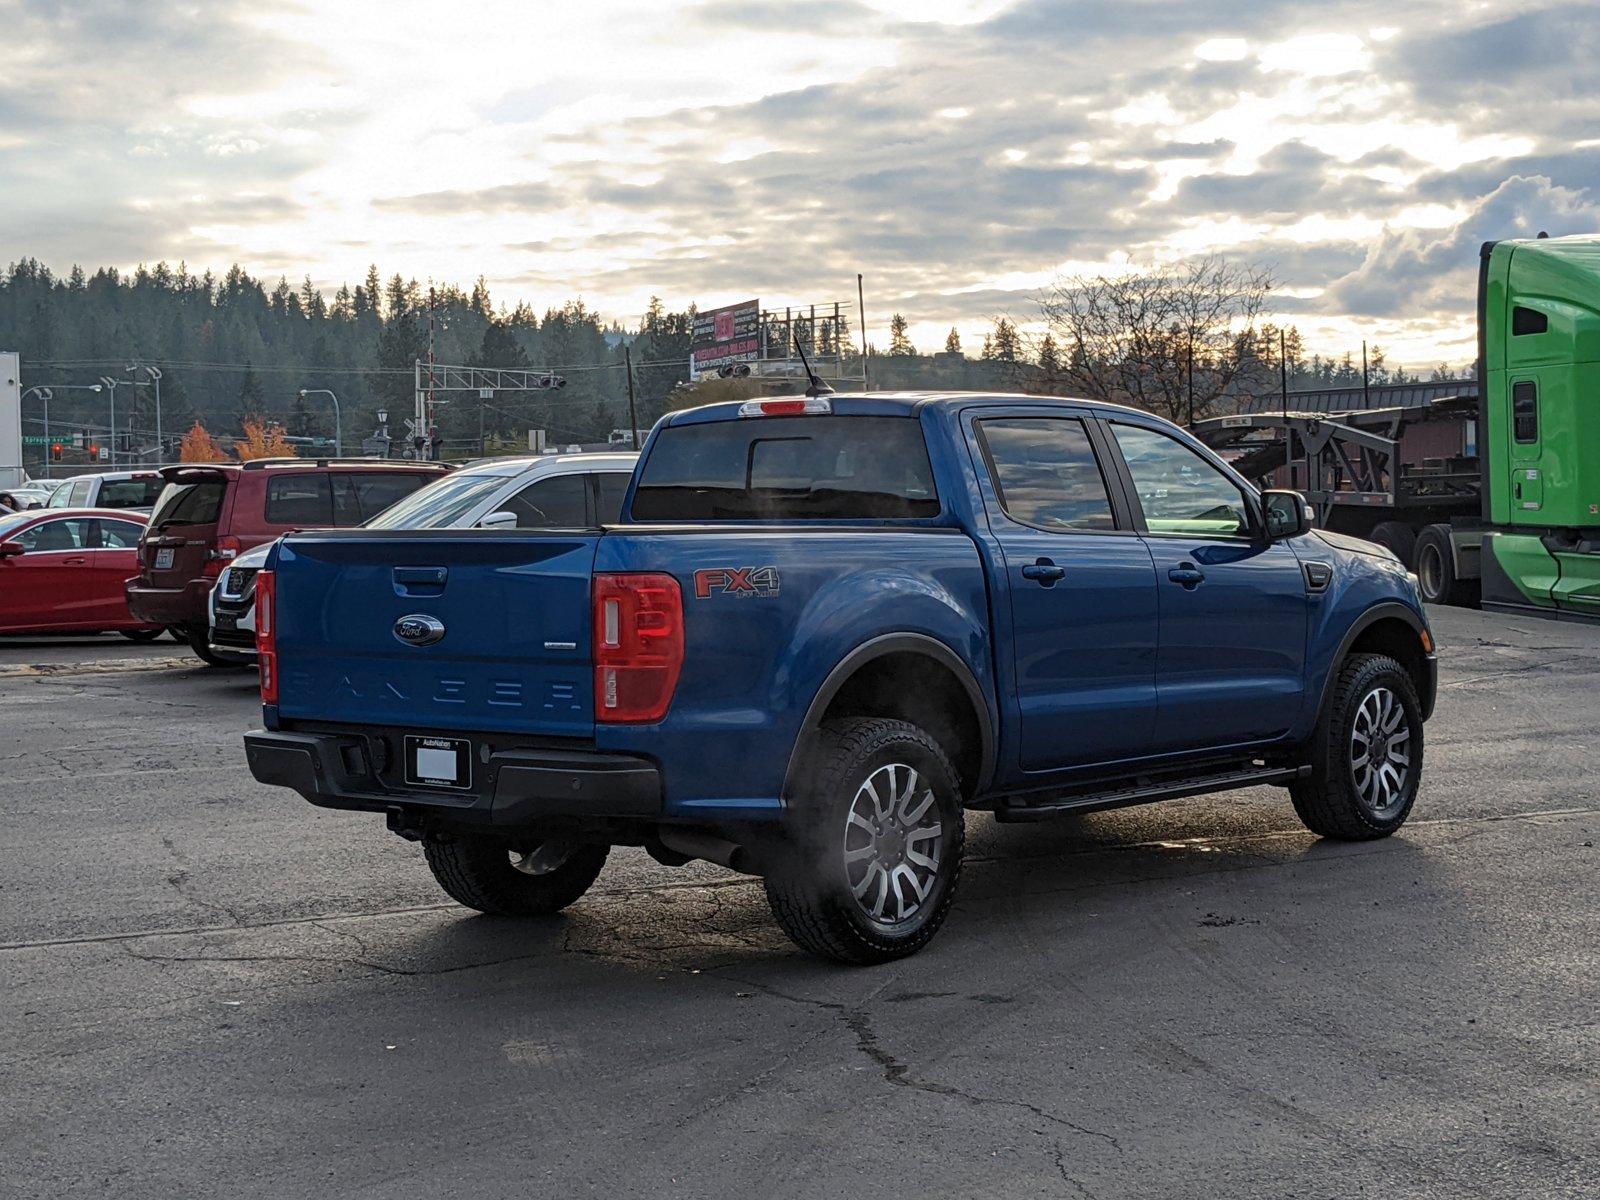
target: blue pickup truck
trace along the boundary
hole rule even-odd
[[[801,948],[849,963],[879,962],[919,950],[943,923],[957,890],[967,808],[1016,822],[1264,784],[1287,786],[1300,819],[1320,836],[1385,837],[1406,821],[1417,791],[1436,684],[1435,650],[1414,580],[1384,548],[1311,528],[1308,506],[1295,492],[1258,492],[1184,431],[1148,414],[1090,401],[975,394],[862,394],[754,400],[670,413],[649,436],[617,525],[547,531],[327,531],[284,537],[257,585],[264,728],[245,737],[252,774],[326,807],[385,813],[390,830],[420,842],[438,882],[458,902],[491,914],[542,915],[574,902],[598,877],[612,845],[639,845],[667,865],[703,859],[762,876],[774,916]]]

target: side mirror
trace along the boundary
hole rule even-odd
[[[25,548],[21,543],[12,541],[8,542],[0,543],[0,558],[9,558],[19,556],[27,552]]]
[[[478,522],[477,527],[484,529],[495,529],[516,528],[518,523],[517,514],[510,511],[502,510],[488,514]]]
[[[1310,504],[1303,495],[1296,491],[1284,489],[1272,489],[1262,492],[1262,500],[1267,539],[1275,542],[1303,534],[1313,528],[1314,514]]]

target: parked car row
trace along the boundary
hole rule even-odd
[[[254,659],[254,578],[274,541],[286,531],[359,526],[382,528],[533,528],[584,527],[617,519],[636,455],[625,453],[542,456],[489,460],[456,471],[443,464],[287,459],[235,464],[178,465],[154,471],[115,472],[63,481],[45,505],[0,518],[0,634],[118,632],[139,640],[153,639],[167,629],[213,667],[249,665]],[[80,505],[75,496],[101,503]]]

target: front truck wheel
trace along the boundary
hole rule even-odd
[[[1290,788],[1295,810],[1308,829],[1322,836],[1346,840],[1363,840],[1387,836],[1402,826],[1414,805],[1423,763],[1423,723],[1414,685],[1408,672],[1394,659],[1382,654],[1356,654],[1341,664],[1329,701],[1310,743],[1312,776]]]
[[[442,888],[457,902],[486,914],[508,916],[533,916],[553,913],[577,901],[595,881],[608,858],[609,846],[571,843],[550,840],[513,846],[505,840],[478,836],[443,835],[424,838],[423,848],[429,867]]]
[[[931,940],[947,916],[956,891],[964,842],[964,814],[959,779],[943,749],[927,732],[909,722],[880,718],[854,718],[823,724],[808,762],[808,771],[795,803],[800,823],[772,859],[763,883],[775,918],[796,945],[816,955],[851,964],[880,963],[912,954]]]

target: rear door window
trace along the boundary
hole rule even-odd
[[[868,416],[760,417],[662,428],[642,469],[631,516],[641,521],[770,520],[909,518],[936,516],[941,509],[921,427],[916,419]]]
[[[99,546],[105,549],[132,549],[138,545],[144,527],[129,521],[103,519],[98,522],[100,539]]]
[[[517,514],[517,528],[551,528],[584,527],[589,525],[586,478],[581,473],[551,477],[535,482],[498,506],[496,511],[510,511]]]
[[[328,474],[275,474],[268,482],[265,513],[265,520],[268,524],[303,527],[326,527],[334,524],[332,494]]]
[[[1083,422],[1077,419],[1008,417],[982,420],[978,425],[1002,509],[1015,522],[1051,532],[1110,531],[1116,528],[1108,490]]]

